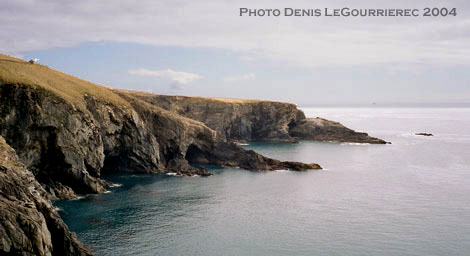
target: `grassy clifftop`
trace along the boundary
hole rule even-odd
[[[0,84],[19,84],[24,85],[39,86],[52,92],[64,99],[70,102],[77,103],[81,103],[84,95],[86,94],[98,97],[118,105],[129,105],[129,103],[121,97],[110,88],[92,83],[50,68],[44,65],[38,64],[32,64],[21,59],[2,54],[0,54]],[[197,97],[171,96],[176,98],[183,99],[192,103],[229,103],[240,104],[268,102],[264,100],[240,99],[208,97]],[[142,92],[122,90],[121,92],[125,92],[134,96],[149,96],[154,94]],[[166,94],[161,96],[169,97]]]
[[[113,90],[107,87],[98,85],[55,70],[39,64],[31,64],[23,60],[5,55],[0,54],[0,84],[16,84],[38,86],[48,90],[54,93],[60,97],[70,102],[79,104],[83,102],[83,96],[86,94],[101,98],[117,105],[129,105],[129,103],[113,92]]]
[[[189,103],[195,103],[193,104],[202,103],[241,103],[239,104],[246,103],[253,103],[268,102],[272,102],[267,100],[245,99],[228,98],[212,97],[203,97],[187,96],[165,95],[157,95],[163,98],[166,98],[171,97],[177,100],[183,100]],[[154,94],[144,92],[128,90],[121,90],[119,91],[123,92],[136,96],[140,97],[153,96],[151,97],[157,96]]]

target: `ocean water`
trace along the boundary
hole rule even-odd
[[[309,117],[319,116],[338,121],[356,130],[364,131],[393,143],[389,145],[369,145],[303,141],[298,144],[252,142],[246,147],[278,159],[320,163],[326,170],[303,172],[280,171],[274,172],[252,172],[240,169],[210,167],[215,175],[209,178],[189,177],[172,177],[164,175],[132,175],[118,174],[105,178],[120,185],[107,194],[89,196],[81,200],[56,202],[62,216],[72,231],[98,255],[470,255],[470,109],[464,108],[310,108],[304,110]],[[435,137],[414,136],[414,132],[431,132]]]

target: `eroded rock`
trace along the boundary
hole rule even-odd
[[[82,244],[78,240],[75,234],[70,232],[54,209],[48,198],[48,194],[35,179],[33,174],[21,163],[14,150],[6,144],[4,139],[0,136],[0,255],[17,255],[91,255],[90,251]]]
[[[387,144],[387,142],[381,139],[375,138],[370,136],[366,133],[358,132],[348,128],[337,122],[332,121],[316,117],[318,118],[308,118],[304,119],[291,128],[289,132],[290,135],[295,138],[307,140],[323,141],[342,142],[362,143],[379,144]]]
[[[140,92],[120,91],[151,104],[179,114],[188,118],[202,122],[215,131],[224,139],[235,142],[254,141],[276,141],[295,142],[299,140],[307,140],[364,143],[379,144],[388,143],[378,138],[371,137],[366,133],[357,132],[338,123],[321,118],[306,118],[304,114],[295,104],[269,101],[211,98],[159,95]]]

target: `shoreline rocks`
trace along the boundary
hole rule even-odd
[[[7,145],[4,139],[0,137],[0,243],[0,254],[17,255],[91,255],[91,253],[77,238],[75,234],[69,231],[67,227],[53,207],[48,194],[36,180],[33,175],[21,162],[13,149]]]
[[[389,142],[384,141],[384,140],[369,136],[367,133],[357,132],[353,130],[348,128],[337,122],[332,121],[317,117],[318,118],[307,118],[300,121],[300,122],[290,129],[289,134],[293,137],[299,139],[319,141],[347,142],[358,143],[381,144],[389,144]]]

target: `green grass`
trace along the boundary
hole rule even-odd
[[[129,103],[113,92],[110,88],[92,83],[58,71],[39,64],[31,64],[23,60],[0,54],[0,84],[12,84],[38,86],[50,91],[62,98],[70,102],[78,104],[84,104],[83,96],[86,94],[102,99],[117,105],[124,105],[128,107]]]

